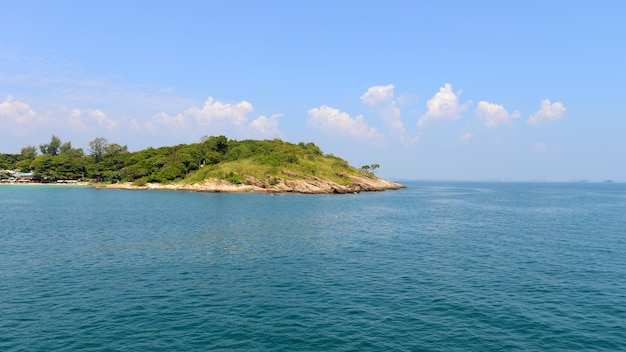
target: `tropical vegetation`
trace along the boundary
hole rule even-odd
[[[57,136],[53,135],[49,143],[42,144],[37,148],[31,145],[22,148],[20,154],[0,154],[0,170],[15,170],[25,173],[30,173],[42,182],[58,180],[78,180],[115,183],[120,182],[132,182],[137,185],[149,183],[158,183],[167,184],[173,182],[198,183],[205,179],[223,179],[235,184],[244,182],[248,176],[273,184],[279,179],[294,179],[312,177],[333,181],[343,185],[351,182],[350,176],[372,176],[378,164],[360,169],[351,166],[344,160],[331,154],[324,154],[316,144],[303,142],[296,144],[283,141],[279,139],[267,140],[232,140],[222,136],[206,136],[198,143],[150,148],[131,153],[126,146],[108,142],[106,138],[99,137],[90,142],[88,153],[79,148],[73,148],[70,142],[63,143]],[[8,177],[5,173],[1,177]]]

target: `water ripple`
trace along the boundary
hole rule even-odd
[[[626,349],[626,302],[624,272],[626,265],[626,189],[623,185],[449,184],[417,183],[402,191],[338,196],[219,194],[101,191],[88,188],[26,188],[0,187],[0,221],[3,225],[0,246],[0,351],[52,350],[116,351],[189,350],[292,350],[557,351],[613,351]]]

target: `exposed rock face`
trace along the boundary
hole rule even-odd
[[[322,180],[314,177],[303,179],[287,180],[283,179],[261,180],[248,176],[245,181],[241,184],[236,185],[224,180],[205,180],[201,183],[193,184],[176,183],[166,185],[150,183],[144,186],[135,186],[130,183],[114,184],[107,186],[108,188],[129,189],[153,189],[176,190],[184,190],[204,192],[253,192],[284,193],[288,192],[308,194],[356,193],[367,191],[377,191],[394,190],[406,187],[400,184],[373,177],[363,177],[345,176],[354,181],[346,185],[341,185],[335,182],[327,180]]]

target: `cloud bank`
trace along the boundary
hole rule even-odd
[[[257,138],[282,137],[279,127],[279,118],[283,115],[278,113],[269,116],[261,115],[252,120],[248,117],[254,110],[252,104],[245,100],[235,104],[221,102],[209,97],[201,107],[193,106],[173,115],[161,112],[147,119],[135,118],[130,119],[122,117],[113,118],[100,109],[74,109],[61,108],[55,113],[47,112],[43,114],[36,112],[29,104],[15,99],[10,95],[0,103],[0,124],[8,130],[17,131],[30,131],[31,135],[37,131],[64,130],[76,134],[101,134],[105,132],[121,131],[131,131],[136,134],[173,135],[185,133],[210,134],[226,134],[244,138]]]
[[[206,134],[221,134],[236,133],[246,136],[269,137],[277,137],[282,136],[278,127],[278,119],[283,114],[274,114],[269,117],[262,115],[251,121],[248,117],[254,110],[252,104],[245,100],[235,104],[217,101],[213,97],[209,97],[205,102],[202,107],[193,106],[175,115],[170,115],[166,113],[162,112],[156,115],[149,121],[145,125],[146,128],[152,131],[158,130],[163,127],[174,128],[178,130],[189,130],[206,129]]]

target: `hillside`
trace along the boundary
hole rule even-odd
[[[202,191],[231,192],[261,191],[266,192],[331,193],[348,193],[366,191],[378,191],[403,188],[402,185],[380,179],[369,171],[378,168],[377,164],[359,169],[349,165],[346,161],[333,155],[325,154],[314,143],[302,143],[294,144],[277,139],[271,140],[230,140],[223,136],[204,137],[202,142],[146,149],[138,152],[128,152],[126,147],[106,143],[106,139],[96,139],[91,144],[91,155],[85,156],[81,153],[53,155],[32,155],[28,158],[13,155],[15,169],[33,174],[35,179],[41,182],[54,182],[58,180],[78,179],[95,183],[101,187],[133,189],[181,189]]]
[[[293,144],[276,139],[272,140],[226,140],[222,137],[209,137],[203,143],[173,147],[167,151],[167,161],[157,170],[148,175],[138,174],[139,178],[110,185],[107,187],[133,189],[168,189],[222,192],[286,192],[309,193],[349,193],[365,191],[379,191],[403,188],[404,186],[377,178],[374,174],[351,166],[345,160],[332,155],[326,155],[313,143],[306,143]],[[154,158],[162,159],[164,154],[157,151],[156,155],[124,168],[122,174],[127,177],[137,169],[148,171],[145,164],[154,164]]]

